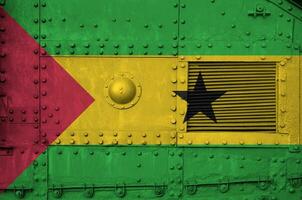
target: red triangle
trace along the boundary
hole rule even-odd
[[[48,56],[35,40],[13,19],[0,7],[0,14],[1,19],[0,46],[0,126],[0,189],[5,190],[47,147],[51,143],[80,115],[94,100],[51,56]],[[42,51],[42,55],[38,51]]]

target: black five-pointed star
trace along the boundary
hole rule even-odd
[[[174,91],[175,93],[183,99],[187,101],[188,105],[188,110],[184,119],[184,122],[188,121],[188,120],[199,112],[201,112],[216,123],[218,123],[217,122],[212,106],[212,102],[213,102],[223,95],[227,91],[207,91],[202,75],[199,72],[197,80],[193,90],[185,91]]]

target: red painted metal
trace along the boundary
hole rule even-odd
[[[40,47],[36,41],[0,7],[1,23],[1,30],[5,30],[0,34],[1,49],[0,50],[0,96],[1,100],[0,107],[0,131],[0,147],[1,151],[0,158],[0,190],[6,189],[41,153],[47,149],[48,144],[52,143],[93,101],[93,99],[61,66]],[[59,87],[64,87],[64,92],[60,92]]]

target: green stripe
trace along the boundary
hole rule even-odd
[[[92,0],[88,2],[77,0],[55,0],[49,1],[41,0],[39,5],[35,8],[37,0],[11,0],[6,3],[5,9],[32,35],[40,37],[42,45],[51,55],[176,55],[299,55],[302,42],[302,10],[288,1],[268,0],[255,1],[235,0],[206,1],[194,0],[149,0],[142,3],[141,0]],[[38,24],[33,21],[39,18]]]
[[[20,188],[25,187],[25,199],[46,199],[46,194],[51,199],[59,198],[61,191],[63,196],[59,199],[83,199],[88,198],[94,188],[92,199],[119,199],[123,196],[127,199],[179,199],[224,199],[240,200],[245,199],[301,199],[302,181],[302,146],[268,146],[258,147],[254,146],[242,147],[238,146],[228,147],[220,147],[198,146],[194,147],[150,146],[115,147],[89,146],[50,146],[45,154],[41,155],[10,187],[1,197],[5,199],[15,199],[15,193],[20,193]]]

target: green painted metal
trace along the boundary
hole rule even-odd
[[[13,199],[60,199],[68,200],[73,199],[172,199],[204,199],[209,200],[213,199],[230,200],[255,199],[272,200],[277,199],[281,200],[288,199],[297,200],[302,198],[302,146],[267,146],[259,147],[255,146],[245,147],[234,146],[225,148],[221,147],[208,147],[204,146],[196,147],[150,146],[117,147],[111,146],[104,147],[98,146],[52,146],[32,164],[0,198],[8,200]]]
[[[15,0],[6,2],[5,9],[34,37],[41,40],[41,44],[51,55],[168,55],[172,56],[183,55],[298,55],[302,42],[302,9],[286,0],[257,0],[253,1],[237,0],[202,0],[168,0],[164,1],[158,0],[150,0],[142,2],[137,0],[90,0],[89,2],[77,0],[68,0],[64,1],[56,0],[49,1],[41,0],[31,0],[25,1]]]
[[[30,0],[26,1],[22,0],[14,0],[6,1],[8,0],[3,0],[4,9],[28,32],[31,36],[39,42],[39,38],[40,34],[39,30],[40,26],[39,19],[40,19],[39,15],[40,11],[39,6],[39,1],[37,0]]]
[[[125,1],[117,0],[95,0],[88,3],[84,1],[72,0],[63,1],[59,0],[41,2],[41,33],[42,41],[41,45],[47,49],[51,54],[102,55],[168,55],[177,54],[178,18],[178,8],[172,5],[177,5],[177,0],[156,0],[140,2],[136,0],[129,0]]]
[[[0,194],[0,199],[7,200],[26,199],[30,200],[43,199],[47,199],[47,191],[48,191],[47,187],[48,177],[47,173],[48,167],[47,151],[45,151],[19,176],[10,187]]]
[[[302,23],[302,10],[294,6],[287,1],[269,0],[257,0],[253,1],[235,0],[231,1],[225,0],[208,0],[204,1],[196,0],[181,0],[180,23],[180,45],[179,54],[184,55],[198,54],[215,55],[255,55],[259,54],[268,55],[286,55],[297,54],[302,42],[302,33],[301,29]]]

